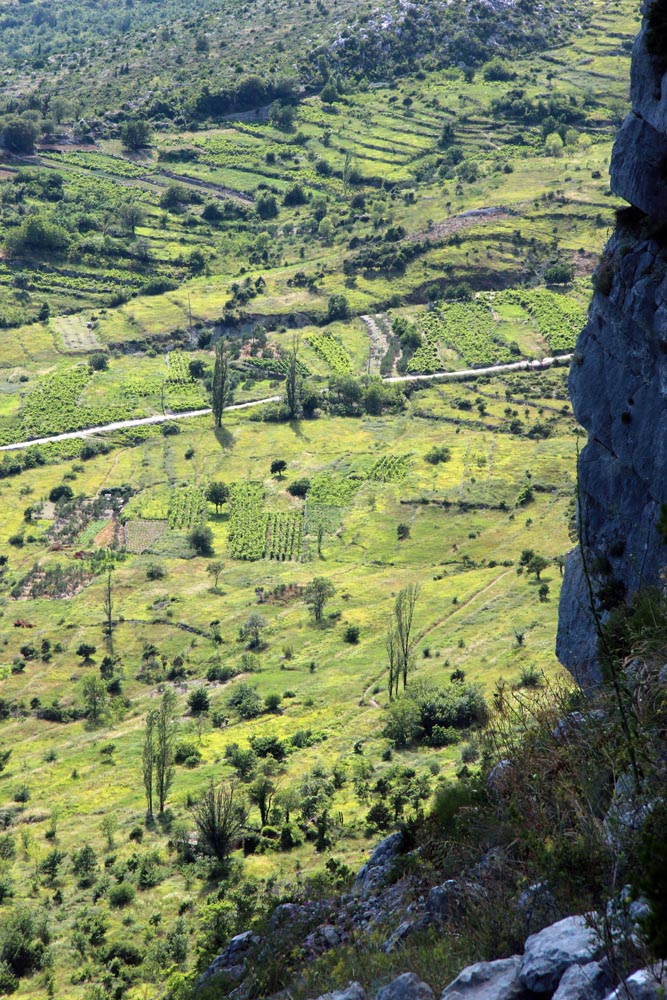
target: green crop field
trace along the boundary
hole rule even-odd
[[[410,380],[573,353],[590,300],[590,280],[618,208],[606,175],[613,134],[625,112],[631,43],[640,16],[631,0],[547,2],[460,26],[466,6],[382,5],[403,29],[387,36],[372,4],[215,3],[209,0],[153,5],[137,0],[125,6],[0,4],[0,131],[13,142],[0,153],[0,706],[0,933],[23,913],[45,915],[49,933],[12,985],[18,998],[191,997],[198,972],[254,912],[309,877],[324,891],[358,867],[384,830],[421,812],[441,779],[475,766],[479,718],[396,735],[402,705],[389,699],[387,636],[397,597],[411,583],[419,587],[410,642],[407,695],[493,701],[498,685],[527,686],[562,676],[553,651],[563,561],[574,540],[575,468],[578,434],[567,397],[567,362],[527,370]],[[236,782],[249,807],[245,828],[226,863],[216,863],[195,835],[195,810],[210,782]],[[166,705],[173,775],[162,810],[148,817],[145,775],[149,720]],[[230,367],[221,428],[204,411],[215,396],[215,364],[224,355]],[[321,607],[314,601],[314,582],[328,582]],[[262,780],[270,787],[270,809],[260,806]],[[393,814],[376,809],[390,788]]]

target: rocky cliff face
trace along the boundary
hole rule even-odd
[[[601,616],[640,587],[660,585],[667,567],[667,440],[667,32],[654,30],[667,18],[667,0],[653,0],[644,6],[645,21],[632,55],[632,110],[619,132],[612,157],[611,178],[613,190],[633,207],[620,213],[618,227],[606,249],[595,279],[596,289],[587,324],[580,337],[570,377],[570,391],[576,416],[588,433],[588,442],[579,459],[579,494],[584,559],[578,548],[568,558],[560,606],[557,655],[584,685],[600,680],[595,625],[590,609],[588,574]]]

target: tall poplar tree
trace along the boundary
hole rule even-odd
[[[221,427],[223,412],[229,401],[230,393],[229,353],[225,343],[221,338],[216,344],[214,369],[211,396],[211,402],[216,428]]]

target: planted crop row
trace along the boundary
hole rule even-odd
[[[48,159],[66,164],[91,169],[100,170],[112,175],[127,178],[135,178],[145,175],[150,168],[142,167],[124,159],[97,152],[79,151],[65,152],[56,156],[50,155]]]
[[[338,507],[350,505],[361,484],[359,478],[347,477],[326,473],[322,473],[314,476],[311,481],[308,497],[309,504],[321,504]]]
[[[12,440],[37,437],[72,431],[87,427],[123,419],[127,414],[127,406],[119,404],[107,404],[96,406],[81,404],[80,397],[94,376],[87,365],[61,366],[38,379],[35,386],[25,399],[14,432],[5,429]]]
[[[26,398],[21,411],[21,420],[26,436],[37,436],[43,434],[58,432],[71,428],[65,426],[75,413],[79,397],[86,387],[92,374],[88,366],[79,365],[71,367],[61,367],[39,378],[36,386]]]
[[[497,299],[518,305],[536,320],[540,332],[545,338],[553,351],[573,350],[577,338],[586,321],[585,309],[576,301],[564,295],[542,288],[526,290],[512,289],[498,293]]]
[[[442,369],[442,363],[437,348],[439,325],[432,320],[433,313],[426,313],[417,324],[417,328],[422,338],[422,342],[410,359],[407,366],[408,371],[429,374]]]
[[[245,368],[251,367],[267,373],[287,374],[289,367],[289,360],[282,358],[266,358],[248,357],[243,359],[243,364]],[[306,377],[310,375],[310,371],[305,364],[297,360],[297,370],[301,376]]]
[[[402,480],[406,475],[408,471],[410,463],[410,455],[399,456],[385,455],[376,461],[369,471],[367,479],[382,482],[393,482]]]
[[[514,355],[510,347],[504,339],[499,337],[494,330],[494,321],[490,308],[479,300],[472,302],[457,302],[443,305],[440,309],[427,313],[420,322],[420,330],[425,326],[430,327],[434,336],[461,355],[466,363],[472,367],[481,367],[513,361]]]
[[[266,542],[266,558],[283,561],[287,560],[298,559],[300,554],[303,529],[303,515],[299,513],[275,513],[268,516]]]
[[[201,524],[205,519],[207,506],[203,491],[197,486],[187,486],[176,490],[172,492],[169,505],[168,522],[170,528],[179,529],[187,529]]]
[[[310,344],[313,348],[331,368],[337,374],[347,374],[352,372],[352,363],[349,356],[340,342],[330,334],[312,334],[307,338]]]
[[[181,412],[192,410],[200,409],[209,404],[204,396],[201,385],[196,383],[182,385],[182,384],[168,387],[165,396],[165,402],[168,408],[174,412]]]
[[[236,559],[251,561],[262,559],[265,555],[267,534],[267,523],[268,517],[264,507],[264,490],[260,483],[241,483],[233,486],[231,490],[228,540],[230,555]]]
[[[184,351],[176,350],[169,353],[166,358],[167,372],[166,380],[168,383],[185,384],[193,382],[190,370],[190,358]]]

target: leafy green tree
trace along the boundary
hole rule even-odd
[[[402,677],[404,690],[407,686],[407,678],[411,663],[411,635],[415,605],[421,590],[417,584],[411,584],[401,589],[397,596],[394,607],[394,614],[397,656],[397,668]]]
[[[236,743],[229,743],[225,750],[225,758],[234,769],[239,779],[245,781],[252,777],[257,765],[257,756],[252,748],[243,749]]]
[[[304,591],[304,601],[311,611],[317,623],[321,622],[325,606],[327,602],[335,593],[335,588],[331,581],[323,577],[316,577],[307,585]]]
[[[147,805],[147,817],[152,820],[153,812],[154,778],[156,759],[156,740],[157,710],[152,710],[147,714],[144,735],[144,740],[142,752],[142,775]]]
[[[192,815],[201,845],[218,860],[223,862],[229,857],[235,842],[242,830],[246,820],[247,806],[234,783],[222,783],[217,786],[211,781],[203,795],[192,807]]]
[[[291,349],[288,360],[288,368],[285,385],[286,391],[286,400],[289,417],[293,420],[300,419],[303,414],[303,388],[298,359],[298,340],[295,336],[293,340]]]
[[[244,641],[248,641],[248,648],[253,649],[259,648],[262,644],[262,634],[267,626],[267,622],[262,616],[257,613],[252,613],[240,629],[240,638]]]
[[[89,674],[83,681],[82,692],[86,716],[90,725],[94,727],[100,725],[106,712],[108,700],[108,694],[106,686],[100,677],[94,674]]]
[[[231,391],[229,363],[229,353],[225,341],[221,339],[216,343],[214,369],[211,393],[211,402],[216,428],[221,427],[224,409],[228,405]]]
[[[341,294],[334,294],[328,299],[327,314],[327,321],[330,322],[337,320],[344,320],[349,318],[351,314],[349,304],[347,298]]]
[[[557,132],[554,132],[546,136],[544,148],[546,155],[556,158],[560,158],[563,156],[564,148],[563,140]]]
[[[277,200],[272,194],[264,193],[257,198],[255,205],[255,209],[260,219],[265,220],[277,218],[279,210]]]
[[[81,657],[84,662],[90,662],[92,658],[96,651],[96,646],[86,643],[81,643],[77,649],[77,655]]]
[[[150,145],[151,137],[151,129],[149,123],[143,119],[133,118],[125,122],[121,127],[121,140],[126,149],[133,151],[137,151]]]
[[[287,467],[287,462],[282,459],[277,459],[272,462],[270,468],[270,472],[272,476],[275,475],[282,480],[283,474]]]
[[[261,826],[263,827],[267,825],[271,808],[276,791],[276,787],[271,778],[265,775],[260,775],[250,786],[248,790],[248,796],[251,803],[257,806],[259,810]]]
[[[69,234],[62,226],[39,214],[35,213],[28,216],[7,235],[5,242],[8,255],[12,257],[28,254],[39,256],[47,256],[66,250],[69,244]]]
[[[8,151],[22,155],[32,155],[35,150],[35,144],[39,134],[39,130],[34,122],[28,119],[16,117],[5,122],[2,128],[2,143]]]
[[[239,715],[242,719],[247,719],[254,718],[261,714],[262,710],[262,701],[256,689],[246,682],[242,682],[237,684],[228,699],[228,705],[237,711]]]
[[[214,504],[217,514],[219,511],[220,507],[228,501],[230,493],[229,487],[225,484],[221,482],[211,482],[208,486],[206,492],[206,498],[209,502]]]
[[[98,858],[93,848],[88,843],[72,854],[72,870],[77,877],[79,887],[86,888],[91,886],[95,882],[99,868]]]
[[[136,229],[143,221],[145,217],[145,212],[142,206],[135,202],[126,202],[118,207],[116,212],[121,224],[125,230],[133,236]]]
[[[176,709],[176,695],[169,690],[163,693],[155,718],[155,788],[157,795],[159,812],[163,814],[168,793],[173,782],[174,770],[174,748],[177,732],[175,713]]]
[[[526,566],[526,572],[529,574],[534,574],[539,582],[542,573],[548,566],[550,561],[539,555],[533,554],[528,562]]]
[[[224,568],[224,563],[218,559],[208,564],[207,569],[207,573],[214,578],[214,586],[217,590],[219,578]]]

